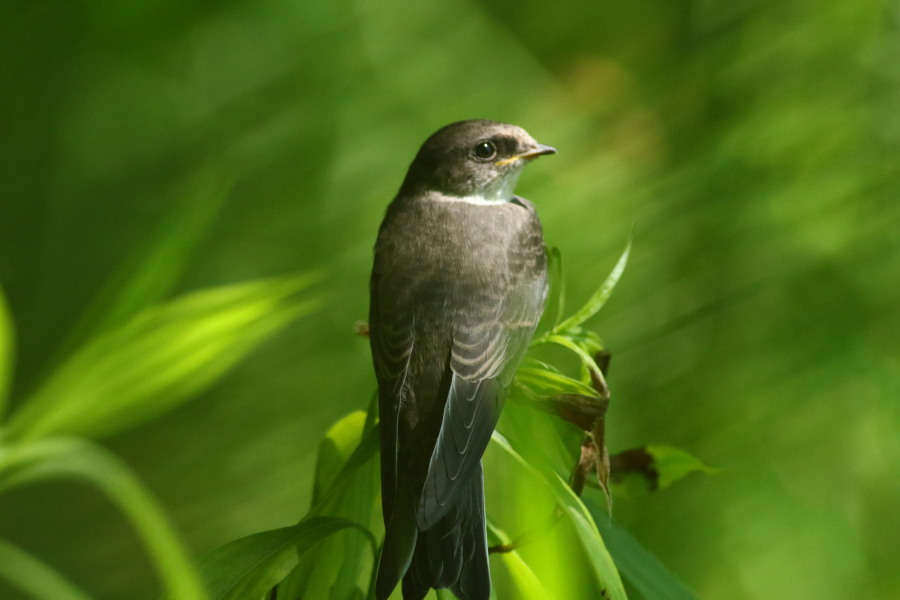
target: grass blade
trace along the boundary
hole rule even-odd
[[[604,282],[585,304],[573,315],[554,327],[551,331],[555,334],[580,325],[599,311],[608,299],[626,267],[631,248],[631,239],[611,272]]]
[[[0,576],[20,590],[37,599],[44,600],[90,600],[89,596],[76,587],[62,575],[25,551],[0,539]]]
[[[560,373],[538,368],[525,367],[517,370],[516,378],[521,384],[547,395],[571,393],[589,396],[598,396],[594,389],[580,381]]]
[[[366,468],[341,473],[361,444],[367,430],[378,430],[369,424],[367,429],[367,413],[361,410],[343,417],[330,428],[320,446],[316,469],[314,495],[315,514],[341,518],[361,525],[373,531],[380,528],[380,512],[377,508],[379,487],[378,470],[374,461],[366,461]],[[369,584],[369,575],[375,566],[375,557],[367,549],[366,540],[350,530],[338,533],[321,544],[315,552],[306,557],[279,587],[278,594],[288,598],[326,598],[337,599],[362,598]],[[325,490],[332,489],[339,478],[344,478],[340,493],[330,493],[324,502]]]
[[[639,593],[644,600],[696,600],[696,596],[660,561],[648,551],[627,531],[614,524],[608,516],[605,506],[588,499],[586,503],[604,537],[608,547],[622,573],[623,578]]]
[[[549,593],[540,581],[531,568],[523,559],[517,549],[492,555],[506,568],[513,583],[516,587],[517,597],[526,600],[554,600],[554,596]],[[501,544],[510,545],[512,539],[488,519],[487,524],[488,534]]]
[[[14,357],[14,346],[15,340],[13,320],[6,303],[4,294],[0,288],[0,420],[4,415],[10,389]]]
[[[492,443],[511,457],[521,466],[541,479],[551,490],[558,505],[571,521],[584,550],[589,563],[598,582],[610,600],[625,600],[627,597],[617,569],[589,512],[581,501],[555,472],[545,473],[540,472],[528,463],[510,444],[503,435],[495,431],[492,437]]]
[[[75,434],[94,437],[117,432],[163,413],[203,390],[224,375],[232,366],[260,343],[299,316],[310,312],[317,303],[296,296],[311,283],[311,277],[294,276],[246,283],[200,291],[144,311],[124,324],[93,339],[66,361],[11,420],[9,434],[11,439],[32,439],[42,436]]]
[[[112,454],[104,449],[84,440],[57,438],[5,449],[0,456],[0,490],[44,479],[75,478],[87,480],[105,493],[121,509],[138,533],[162,580],[179,600],[205,600],[207,597],[200,579],[162,510],[129,469]]]
[[[121,325],[139,312],[166,297],[180,278],[190,255],[211,225],[232,185],[222,176],[210,171],[203,171],[188,181],[180,193],[182,197],[149,241],[132,256],[124,261],[99,293],[66,340],[60,354],[64,356],[90,336]]]
[[[331,517],[315,517],[290,527],[257,533],[234,541],[217,548],[200,559],[200,568],[210,586],[211,600],[247,600],[260,598],[287,576],[302,557],[328,537],[345,530],[352,529],[363,534],[374,556],[377,545],[371,533],[359,525],[348,520]],[[171,596],[180,600],[181,596]]]

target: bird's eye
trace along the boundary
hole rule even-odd
[[[474,148],[474,153],[476,157],[482,160],[489,160],[494,158],[497,154],[496,146],[491,141],[481,141]]]

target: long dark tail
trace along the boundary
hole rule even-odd
[[[490,580],[486,534],[482,467],[480,463],[472,475],[465,492],[461,494],[458,501],[434,527],[419,533],[411,563],[403,579],[403,600],[422,600],[431,588],[450,588],[460,600],[488,600],[490,596]]]
[[[386,532],[380,555],[375,590],[377,600],[387,600],[398,583],[408,570],[420,537],[416,524],[416,508],[419,496],[411,488],[409,478],[401,474],[398,478],[398,483],[393,506],[393,514],[388,517],[390,521],[386,525]]]

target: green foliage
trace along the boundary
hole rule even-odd
[[[650,553],[626,530],[619,526],[605,514],[603,507],[589,498],[585,503],[594,519],[624,580],[643,598],[657,600],[696,600],[696,596],[657,558]]]
[[[613,452],[654,442],[688,449],[723,471],[719,477],[691,477],[654,497],[627,495],[612,482],[615,518],[704,599],[899,598],[900,441],[897,408],[900,391],[900,201],[899,35],[896,2],[825,0],[518,3],[477,0],[462,3],[253,1],[203,2],[132,0],[124,2],[0,2],[0,283],[10,317],[0,320],[3,414],[13,416],[85,344],[135,318],[137,313],[187,292],[298,271],[323,273],[330,298],[315,317],[268,340],[192,403],[101,440],[159,494],[187,547],[200,553],[232,538],[295,523],[312,498],[317,445],[332,422],[358,409],[373,387],[369,353],[348,324],[365,317],[372,242],[386,206],[424,135],[458,118],[485,117],[516,123],[560,151],[527,167],[516,190],[539,210],[547,241],[564,249],[569,299],[590,297],[633,226],[640,232],[622,282],[600,313],[580,327],[601,331],[613,354],[606,442]],[[0,535],[99,598],[146,600],[157,592],[156,576],[130,528],[81,484],[26,486],[0,496]],[[546,343],[531,356],[580,384],[540,375],[540,387],[522,374],[499,430],[530,464],[566,475],[576,461],[583,432],[529,408],[527,402],[568,390],[584,398],[597,391],[574,351]],[[166,230],[216,218],[191,253],[146,271],[139,252]],[[532,522],[502,498],[527,492],[497,471],[487,482],[496,526],[517,540]],[[549,566],[533,561],[534,545],[517,552],[550,592],[560,589]],[[554,297],[542,333],[574,313],[556,308]],[[579,549],[565,522],[547,537]],[[126,288],[152,299],[113,309]],[[543,493],[534,520],[552,511]],[[3,580],[0,598],[22,600]]]
[[[163,583],[178,600],[204,600],[209,596],[188,554],[158,503],[122,461],[92,440],[129,429],[176,408],[222,378],[245,355],[296,318],[312,311],[317,302],[301,296],[314,280],[307,276],[289,276],[202,290],[167,301],[159,301],[173,287],[185,259],[207,226],[222,193],[206,196],[193,189],[169,223],[124,272],[125,276],[101,295],[83,321],[71,352],[37,389],[0,426],[0,491],[42,480],[77,479],[91,484],[111,499],[134,527]],[[0,541],[0,573],[17,587],[39,599],[84,599],[86,595],[39,559],[9,543]],[[8,391],[13,349],[12,321],[0,294],[0,409]],[[329,532],[348,525],[318,522],[291,529],[287,538],[291,543],[322,537],[322,526]],[[265,579],[265,574],[255,571],[232,583],[235,590],[251,590],[255,576]],[[207,177],[202,191],[212,185]]]
[[[711,474],[718,473],[717,469],[708,466],[694,456],[679,448],[657,445],[649,445],[643,448],[632,449],[618,454],[614,459],[618,467],[618,473],[613,476],[617,491],[624,496],[637,496],[664,489],[693,473],[704,473]]]
[[[117,504],[137,531],[162,578],[178,598],[188,600],[203,600],[206,595],[190,560],[160,507],[126,466],[113,455],[99,446],[85,440],[56,437],[10,445],[0,450],[0,492],[12,487],[44,479],[61,479],[74,478],[87,481],[98,488]],[[49,569],[33,561],[33,568]],[[56,596],[40,596],[49,599]]]
[[[144,310],[123,324],[97,336],[68,358],[10,421],[8,436],[14,440],[57,435],[77,434],[91,436],[108,435],[166,412],[207,387],[262,341],[298,316],[309,312],[315,304],[291,301],[295,294],[309,285],[309,277],[289,277],[241,284],[197,292],[167,303]]]
[[[39,560],[17,547],[0,539],[0,576],[10,582],[16,587],[36,598],[53,598],[57,600],[89,600],[89,596],[77,588],[65,578]]]
[[[0,417],[3,416],[7,398],[9,393],[10,379],[12,372],[14,360],[14,334],[12,321],[1,287],[0,290]]]
[[[330,536],[347,529],[355,530],[357,537],[362,537],[370,554],[377,552],[375,540],[367,530],[349,521],[330,517],[313,517],[291,527],[254,534],[227,544],[202,557],[198,565],[207,580],[210,600],[247,600],[261,598],[274,586],[283,580],[297,564],[299,560]],[[181,598],[177,593],[173,593],[172,598]]]
[[[378,498],[376,409],[374,397],[368,412],[356,411],[344,417],[331,426],[320,444],[316,466],[313,503],[307,515],[294,527],[254,534],[222,546],[203,559],[200,566],[215,599],[254,600],[277,586],[277,598],[327,598],[333,600],[351,600],[371,597],[376,554],[374,538],[382,532]],[[504,547],[492,563],[504,572],[495,574],[496,596],[538,600],[600,596],[614,600],[624,600],[627,596],[618,571],[598,529],[598,517],[590,511],[561,475],[542,460],[528,461],[499,430],[493,436],[489,451],[497,453],[493,465],[505,473],[513,473],[527,493],[512,497],[519,507],[513,511],[533,514],[523,522],[544,523],[529,532],[522,531],[529,540],[527,558],[519,549],[519,543],[501,528],[492,509],[488,509],[488,533],[493,543]],[[600,371],[592,355],[602,349],[597,335],[579,326],[601,309],[624,269],[630,244],[607,279],[583,307],[532,345],[555,344],[573,351],[587,371]],[[599,395],[589,384],[565,375],[556,367],[530,357],[516,375],[519,385],[529,389],[529,398],[536,399],[581,392],[593,399]],[[656,562],[642,572],[637,564],[636,587],[646,600],[676,597],[684,587]],[[654,465],[667,485],[695,470],[700,463],[682,451],[665,447],[653,447],[659,459]],[[548,586],[534,568],[558,561],[559,556],[569,557]],[[534,446],[533,429],[517,427],[517,437],[528,446]],[[633,563],[643,550],[631,539],[627,556]],[[582,563],[591,582],[588,588],[575,584],[583,579],[576,571]],[[532,511],[535,497],[544,494],[550,502]],[[562,522],[573,535],[560,538],[549,534],[562,529]],[[503,519],[512,526],[523,528],[524,523]],[[542,438],[542,445],[559,449],[562,444],[550,444]],[[489,469],[485,476],[490,479],[495,474]],[[354,528],[367,534],[361,537]]]

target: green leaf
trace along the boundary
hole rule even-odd
[[[111,452],[84,440],[58,438],[9,447],[0,448],[0,490],[43,479],[76,478],[89,481],[113,500],[120,508],[137,531],[163,581],[179,600],[205,600],[206,595],[198,575],[160,507],[132,473]]]
[[[343,418],[330,428],[321,444],[317,465],[313,509],[310,514],[338,517],[357,523],[373,531],[381,527],[380,515],[378,470],[376,466],[374,446],[370,454],[363,443],[368,441],[366,432],[377,433],[377,429],[368,421],[366,411],[357,411]],[[370,583],[368,575],[375,567],[375,558],[366,545],[366,540],[351,532],[342,532],[323,542],[316,552],[308,555],[279,587],[279,595],[288,598],[315,598],[343,600],[363,597]],[[361,446],[367,456],[361,468],[345,469]]]
[[[89,596],[76,587],[62,575],[25,551],[0,539],[0,576],[17,588],[34,598],[42,600],[90,600]]]
[[[333,484],[336,477],[353,452],[359,445],[363,435],[367,417],[367,413],[361,409],[342,418],[331,427],[320,444],[317,463],[313,499],[314,504],[320,499],[322,494]]]
[[[617,493],[629,496],[637,496],[667,488],[675,482],[693,473],[699,472],[712,474],[718,472],[687,452],[678,448],[667,446],[647,445],[649,446],[622,451],[610,457],[612,468],[612,482]]]
[[[374,463],[373,459],[377,455],[379,447],[379,431],[377,427],[372,427],[364,432],[358,445],[341,469],[328,489],[324,492],[310,511],[311,516],[325,514],[333,502],[346,492],[354,481],[354,477],[362,470]]]
[[[0,420],[4,415],[5,409],[9,394],[14,360],[14,343],[15,339],[14,332],[13,320],[6,303],[2,288],[0,288]]]
[[[584,348],[574,341],[568,336],[564,334],[548,335],[542,339],[542,343],[547,343],[559,345],[570,350],[578,356],[584,368],[588,371],[590,375],[587,379],[588,382],[594,380],[604,382],[605,378],[595,360],[593,356],[587,352]],[[597,391],[593,391],[593,395],[597,395]]]
[[[540,368],[523,367],[516,372],[516,379],[522,384],[540,393],[551,395],[571,393],[597,397],[596,390],[578,380],[554,371]]]
[[[585,304],[574,314],[552,329],[551,333],[558,333],[580,325],[599,311],[608,299],[622,274],[627,263],[631,248],[631,240],[628,244],[610,274],[604,282]]]
[[[345,530],[352,529],[361,533],[367,541],[373,555],[377,546],[375,539],[366,529],[351,521],[330,517],[316,517],[305,520],[294,526],[257,533],[231,542],[212,551],[199,560],[200,569],[208,583],[212,600],[258,600],[285,577],[295,566],[299,559],[328,537]],[[171,596],[180,600],[180,596]]]
[[[141,311],[166,297],[180,278],[192,252],[212,223],[231,187],[231,182],[213,170],[203,170],[186,182],[178,193],[181,197],[174,209],[144,246],[121,264],[82,316],[63,346],[62,355],[68,354],[75,346],[94,334],[119,326]]]
[[[550,275],[551,279],[550,292],[550,297],[546,305],[553,308],[553,325],[556,326],[562,318],[565,310],[565,299],[566,291],[564,273],[564,266],[561,252],[558,247],[550,247],[547,252],[550,262]]]
[[[585,503],[593,516],[613,557],[625,580],[642,596],[643,600],[696,600],[695,595],[658,559],[643,547],[629,532],[613,523],[606,510],[605,504],[596,502],[592,499],[587,499]]]
[[[665,489],[675,482],[695,472],[711,474],[718,472],[718,469],[708,466],[691,454],[679,448],[669,446],[647,445],[647,450],[653,457],[654,466],[659,475],[659,489]]]
[[[604,597],[613,600],[623,600],[627,598],[618,572],[609,553],[606,548],[592,517],[581,501],[555,472],[544,473],[536,470],[518,453],[500,433],[495,431],[492,437],[492,443],[511,457],[521,466],[529,472],[539,477],[550,489],[558,505],[571,522],[584,550],[588,561],[599,584],[606,593]]]
[[[516,591],[516,597],[525,600],[553,600],[554,596],[547,591],[531,568],[524,560],[517,550],[512,550],[507,552],[501,552],[494,555],[508,572]],[[487,528],[489,535],[496,539],[497,543],[507,545],[511,543],[511,538],[488,519]]]
[[[264,340],[299,316],[313,310],[314,302],[297,298],[297,293],[310,285],[311,277],[293,276],[245,283],[200,291],[144,311],[124,324],[95,338],[71,356],[14,416],[10,425],[10,438],[24,439],[63,434],[76,434],[94,437],[117,432],[166,412],[203,390],[221,377],[240,359]]]

